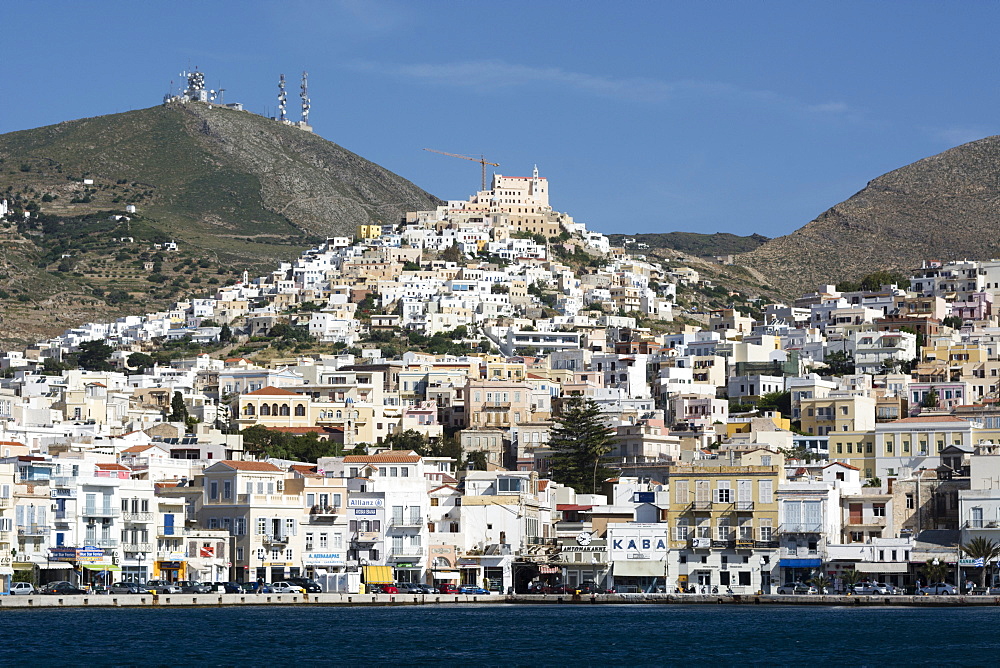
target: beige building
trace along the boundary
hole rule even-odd
[[[487,427],[508,429],[517,424],[531,420],[531,386],[525,383],[493,380],[479,381],[469,380],[465,387],[467,418],[466,426],[474,428]]]
[[[800,400],[801,431],[811,435],[827,435],[833,433],[864,431],[874,429],[876,421],[875,409],[876,399],[864,396],[830,397],[804,399]]]

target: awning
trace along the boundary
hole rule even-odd
[[[82,564],[82,568],[95,571],[121,571],[121,567],[117,565],[107,564]]]
[[[623,576],[640,577],[666,577],[667,563],[662,561],[642,560],[632,560],[630,561],[615,561],[613,567],[614,576],[619,577]]]
[[[788,558],[780,560],[779,565],[782,568],[801,568],[820,567],[822,564],[822,560],[817,558],[815,559],[799,559]]]
[[[12,575],[15,573],[14,572],[13,568],[6,566],[2,567],[0,567],[0,575]]]
[[[908,572],[908,564],[899,562],[859,562],[855,564],[855,571],[862,573],[904,573]]]
[[[58,562],[54,561],[49,563],[43,563],[37,564],[38,568],[43,569],[70,569],[74,567],[71,563],[63,562]]]
[[[539,574],[562,574],[562,569],[558,567],[542,565],[538,567]]]
[[[392,567],[386,566],[364,566],[364,580],[366,584],[390,584],[395,582],[394,573]]]

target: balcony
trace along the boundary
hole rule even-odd
[[[150,512],[122,512],[122,521],[134,523],[147,523],[153,521],[153,514]]]
[[[119,543],[118,539],[104,538],[96,539],[88,538],[85,545],[106,548],[114,548],[118,547]]]
[[[744,539],[740,539],[735,541],[735,545],[736,549],[740,550],[745,549],[755,549],[757,541]]]
[[[481,410],[486,411],[503,411],[505,412],[510,410],[512,405],[510,402],[492,402],[487,404],[485,403],[482,405]]]
[[[144,542],[142,543],[122,543],[121,545],[122,551],[126,553],[147,552],[153,552],[153,543]]]
[[[50,530],[50,526],[40,525],[26,525],[24,526],[18,526],[17,530],[18,536],[45,536],[49,534]]]
[[[735,504],[735,510],[738,512],[752,512],[754,509],[754,501],[737,501]]]
[[[321,519],[334,520],[342,514],[343,508],[339,506],[326,506],[314,505],[309,509],[310,519]]]
[[[400,548],[393,548],[390,552],[390,558],[395,559],[417,559],[421,558],[425,555],[425,551],[423,547],[404,547]]]
[[[712,539],[705,537],[700,538],[698,537],[688,537],[688,544],[689,548],[694,549],[709,549],[712,545]]]
[[[82,516],[89,517],[111,518],[120,516],[120,510],[116,508],[106,507],[100,508],[87,506],[82,510]]]
[[[735,546],[735,541],[729,540],[711,540],[711,547],[714,549],[727,549],[731,548]]]
[[[284,535],[276,535],[264,534],[261,541],[265,544],[287,544],[289,541],[289,537]]]
[[[694,501],[688,506],[688,510],[699,511],[711,511],[713,503],[709,500],[710,501]]]
[[[380,532],[357,532],[357,533],[353,540],[357,543],[374,543],[378,542],[382,539]]]
[[[391,526],[396,527],[404,528],[408,527],[413,528],[418,528],[423,526],[423,517],[410,517],[394,516],[391,520]]]
[[[754,543],[754,549],[776,549],[779,547],[779,543],[776,541],[771,541],[756,540]]]
[[[819,533],[822,531],[822,525],[818,523],[788,523],[778,526],[778,534],[794,534],[798,533],[802,534]]]
[[[887,518],[883,516],[877,517],[873,516],[867,518],[851,517],[844,523],[848,526],[871,526],[882,527],[886,526]]]
[[[10,508],[12,500],[10,497],[0,497],[0,508]]]
[[[996,521],[988,521],[984,519],[972,519],[974,520],[969,520],[963,523],[961,528],[966,529],[982,530],[987,529],[996,529],[1000,528],[1000,524]]]

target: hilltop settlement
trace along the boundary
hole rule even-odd
[[[265,276],[249,277],[158,312],[81,325],[26,349],[4,351],[0,359],[0,587],[7,594],[13,583],[67,581],[83,587],[133,580],[271,582],[310,576],[328,591],[352,592],[390,583],[474,585],[498,592],[588,587],[626,592],[723,588],[737,593],[772,592],[781,585],[813,580],[842,592],[860,578],[901,586],[974,578],[983,586],[991,557],[964,550],[977,538],[1000,540],[1000,328],[992,305],[1000,290],[1000,261],[927,261],[907,278],[876,273],[855,285],[824,285],[787,305],[731,292],[732,307],[704,312],[678,299],[678,289],[715,289],[693,268],[651,255],[627,237],[621,247],[549,205],[549,183],[536,169],[527,177],[494,176],[487,190],[387,224],[362,224],[354,237],[332,237]]]

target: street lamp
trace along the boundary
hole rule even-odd
[[[138,563],[138,570],[136,578],[137,582],[140,583],[144,582],[145,580],[143,572],[143,567],[144,553],[140,550],[136,555]]]

